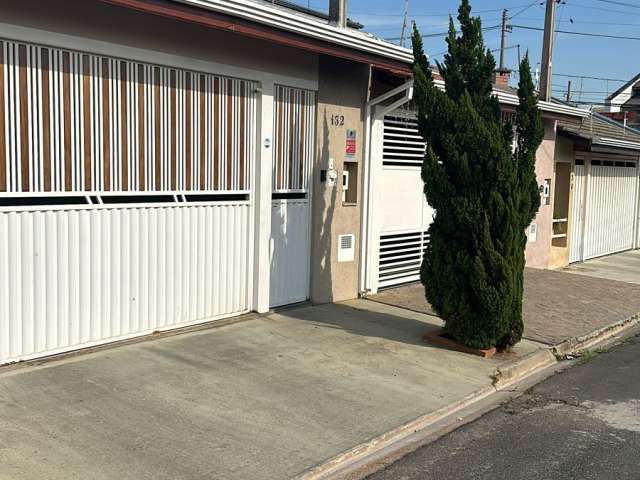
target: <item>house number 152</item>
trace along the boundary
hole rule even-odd
[[[331,125],[334,126],[343,126],[344,124],[345,119],[344,115],[332,115],[331,118]]]

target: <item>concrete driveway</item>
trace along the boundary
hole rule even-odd
[[[488,360],[423,344],[420,336],[441,326],[438,318],[360,299],[343,304],[296,308],[241,323],[143,342],[55,361],[0,369],[0,480],[87,479],[97,480],[228,479],[249,480],[291,478],[340,453],[417,418],[488,387],[496,368],[538,348],[525,341],[514,352]]]
[[[640,250],[634,250],[574,264],[563,270],[568,273],[572,273],[601,278],[637,284],[640,284]]]
[[[523,312],[525,329],[524,338],[549,345],[556,345],[566,340],[582,336],[628,318],[640,312],[640,250],[608,257],[576,265],[561,271],[526,269]],[[424,294],[424,288],[420,283],[383,291],[368,298],[376,301],[428,314],[435,315]]]

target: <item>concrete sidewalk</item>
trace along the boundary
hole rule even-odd
[[[489,360],[441,349],[421,342],[421,335],[440,327],[440,320],[426,315],[361,299],[343,304],[297,308],[236,324],[117,347],[55,361],[0,369],[0,480],[59,479],[281,479],[292,478],[338,454],[415,419],[491,387],[491,376],[500,368],[538,349],[539,345],[524,340],[513,352]]]

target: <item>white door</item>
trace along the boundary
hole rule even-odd
[[[632,249],[634,245],[636,212],[638,196],[637,163],[626,159],[621,159],[610,156],[603,157],[595,156],[591,159],[591,164],[586,197],[586,208],[583,259],[587,259]]]
[[[574,172],[572,198],[572,210],[569,229],[570,229],[570,263],[582,261],[583,257],[582,253],[583,245],[584,211],[586,175],[586,168],[583,160],[577,158]]]
[[[272,225],[270,251],[271,257],[271,271],[270,306],[275,307],[304,301],[309,298],[310,261],[310,248],[309,237],[310,233],[309,202],[307,198],[301,199],[284,199],[274,200],[272,204]]]
[[[316,100],[315,92],[282,86],[276,86],[274,102],[273,188],[270,258],[270,306],[275,307],[304,301],[309,298],[310,270],[310,175],[313,163],[315,139],[315,122]]]
[[[378,217],[377,280],[377,288],[383,288],[419,280],[419,274],[428,238],[427,230],[433,219],[433,209],[427,204],[423,192],[423,182],[421,176],[421,168],[426,146],[417,129],[417,121],[414,112],[399,111],[384,117],[383,149],[379,174],[376,206],[374,214]]]

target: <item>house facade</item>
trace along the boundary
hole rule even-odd
[[[346,26],[344,15],[328,20],[263,1],[52,0],[47,1],[4,1],[0,30],[0,318],[0,364],[68,351],[303,301],[329,302],[358,296],[358,278],[365,110],[371,78],[388,75],[405,81],[410,74],[411,52]]]
[[[605,104],[603,108],[599,109],[599,113],[632,128],[640,129],[640,74],[638,74],[605,99]]]
[[[632,129],[593,111],[577,125],[560,122],[558,126],[558,141],[556,148],[554,175],[553,234],[550,267],[555,268],[569,264],[628,250],[640,248],[640,131]]]
[[[416,279],[433,213],[422,195],[420,165],[424,149],[412,111],[411,52],[350,27],[342,8],[333,8],[329,19],[303,9],[291,10],[283,1],[241,0],[7,0],[0,26],[0,365],[98,345],[306,301],[320,303],[345,300]],[[558,152],[576,143],[561,132],[582,125],[589,112],[554,102],[541,102],[546,138],[538,153],[537,173],[544,204],[528,233],[527,264],[541,268],[553,267],[554,189]],[[512,113],[518,98],[512,91],[495,89],[506,114]],[[573,171],[580,166],[569,152]]]

